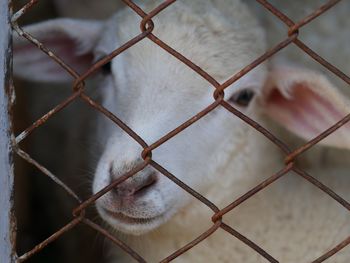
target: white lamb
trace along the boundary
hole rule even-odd
[[[265,137],[221,106],[152,152],[152,159],[221,208],[225,206],[283,168],[285,154]],[[146,38],[102,67],[99,88],[103,96],[103,105],[119,117],[147,142],[151,144],[213,102],[214,87],[197,74]],[[350,236],[350,222],[349,205],[345,208],[301,177],[291,172],[223,216],[223,222],[246,236],[281,262],[311,262]],[[125,241],[149,262],[159,261],[194,239],[214,224],[211,220],[213,212],[152,167],[149,166],[96,201],[97,209],[104,220],[115,230],[126,234]],[[264,31],[247,7],[238,0],[185,1],[176,2],[153,18],[155,35],[201,67],[221,83],[265,52],[266,44]],[[319,134],[350,112],[349,101],[321,74],[300,67],[285,65],[274,65],[268,68],[264,63],[225,90],[225,99],[232,105],[264,126],[270,128],[268,118],[273,119],[293,133],[308,140]],[[81,74],[95,62],[138,34],[141,18],[128,8],[104,22],[61,19],[44,22],[24,28],[39,39]],[[122,130],[101,118],[97,138],[106,144],[94,176],[93,193],[97,192],[141,162],[142,148]],[[176,262],[267,262],[262,256],[222,229],[218,229],[215,233],[178,258]],[[71,77],[42,52],[21,38],[15,36],[15,50],[14,69],[19,76],[37,81],[56,82],[72,81]],[[350,180],[345,167],[325,167],[320,163],[309,172],[348,201]],[[323,144],[346,149],[350,148],[349,126],[347,125],[320,142]],[[331,262],[349,262],[350,248],[345,248],[331,258]],[[127,254],[122,253],[114,258],[126,263],[132,260]],[[148,12],[157,5],[148,2],[141,5]],[[293,150],[298,145],[290,145]]]

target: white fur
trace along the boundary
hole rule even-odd
[[[283,167],[283,157],[277,147],[245,123],[220,106],[210,114],[153,151],[153,159],[187,184],[222,208]],[[111,76],[106,77],[99,88],[104,90],[103,104],[127,124],[149,144],[155,141],[213,102],[213,87],[197,74],[146,38],[113,60]],[[282,262],[307,262],[320,256],[350,234],[350,217],[348,212],[325,194],[294,174],[288,174],[223,217],[223,221],[253,240]],[[153,18],[155,25],[154,34],[205,70],[221,83],[247,65],[266,50],[266,41],[264,31],[254,17],[240,1],[207,1],[193,0],[185,3],[177,2]],[[142,197],[125,201],[117,198],[111,191],[96,201],[96,205],[102,217],[115,229],[130,235],[126,240],[137,252],[151,262],[158,261],[192,240],[211,226],[212,212],[160,173],[156,171],[158,180]],[[333,98],[336,102],[335,108],[342,113],[349,113],[349,103],[322,77],[318,78],[316,73],[288,69],[269,73],[264,63],[227,89],[224,94],[227,99],[240,90],[247,88],[254,90],[257,96],[247,108],[237,108],[265,126],[270,124],[263,115],[268,89],[277,87],[283,93],[299,81],[317,92],[313,85],[321,89],[321,96]],[[111,182],[109,171],[112,164],[115,179],[141,162],[140,156],[142,148],[125,133],[111,124],[101,127],[97,137],[108,140],[95,173],[93,188],[94,194]],[[179,258],[176,262],[264,262],[263,258],[229,234],[220,229],[213,235]],[[139,33],[140,18],[130,9],[124,9],[105,22],[102,32],[96,27],[100,35],[99,42],[93,49],[98,60]],[[349,199],[349,179],[345,170],[340,167],[329,169],[320,165],[310,173]],[[140,223],[126,223],[109,215],[105,209],[130,217],[139,219]],[[340,140],[348,139],[347,132],[343,133],[327,144],[348,148],[348,144],[342,145]],[[348,248],[334,257],[337,262],[347,262],[350,256]],[[131,184],[146,174],[155,171],[149,167],[126,182]],[[157,5],[149,0],[144,7],[147,12]],[[130,259],[124,253],[117,257],[125,257],[124,263]]]

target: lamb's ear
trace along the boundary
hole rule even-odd
[[[350,113],[350,101],[343,95],[322,75],[318,73],[300,68],[282,67],[277,67],[270,72],[264,87],[263,96],[263,100],[265,112],[273,119],[292,132],[306,140],[310,140],[330,127]],[[322,144],[342,148],[350,149],[350,124],[347,124],[320,142]]]
[[[96,21],[65,19],[55,19],[24,27],[23,30],[29,33],[41,42],[55,54],[76,71],[81,74],[91,66],[93,59],[92,50],[96,43],[102,30],[102,22]],[[37,47],[24,38],[14,34],[14,73],[20,77],[30,80],[45,82],[63,82],[72,80],[72,77],[52,59]]]

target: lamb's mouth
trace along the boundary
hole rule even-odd
[[[154,217],[146,218],[142,218],[132,217],[124,214],[120,212],[113,212],[106,209],[103,209],[106,214],[114,219],[119,221],[123,223],[130,224],[148,224],[153,222],[162,218],[162,215],[159,215]]]

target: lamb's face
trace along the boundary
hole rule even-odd
[[[150,145],[187,120],[214,102],[214,87],[197,74],[149,40],[145,39],[116,58],[112,60],[109,73],[109,64],[104,67],[104,80],[101,89],[107,89],[104,100],[104,105],[122,120]],[[161,165],[178,178],[203,194],[216,175],[217,169],[225,164],[229,156],[228,152],[241,150],[236,149],[242,140],[247,126],[220,107],[176,136],[152,151],[152,159]],[[252,39],[256,43],[263,43],[263,35],[254,29],[241,31],[231,31],[227,21],[216,21],[211,17],[204,19],[191,13],[193,21],[185,23],[186,15],[183,11],[176,14],[169,14],[161,21],[155,20],[155,24],[162,25],[153,32],[171,46],[199,65],[219,81],[223,81],[252,61],[262,51],[262,47],[252,45]],[[178,186],[152,167],[148,167],[120,184],[111,191],[97,200],[96,204],[100,214],[114,228],[126,233],[141,234],[157,227],[168,219],[189,201],[189,196]],[[126,133],[112,124],[108,127],[103,127],[102,136],[108,136],[108,140],[96,171],[94,180],[93,191],[97,192],[142,162],[141,153],[143,148]],[[138,25],[139,19],[131,14],[115,17],[109,22],[105,33],[95,51],[96,55],[101,57],[139,33]],[[233,85],[226,91],[225,98],[244,112],[251,111],[253,103],[264,78],[264,69],[261,67]]]
[[[214,102],[214,87],[192,70],[146,38],[112,60],[110,67],[106,64],[101,73],[100,85],[98,89],[104,96],[103,104],[124,122],[150,145],[181,124]],[[220,1],[214,6],[212,1],[191,0],[184,2],[176,2],[154,18],[155,27],[153,33],[173,48],[201,67],[221,83],[250,63],[265,50],[263,30],[258,26],[254,18],[240,1]],[[220,106],[212,112],[180,133],[152,151],[152,159],[185,183],[204,194],[218,173],[218,169],[226,164],[228,160],[232,162],[232,154],[239,156],[246,126]],[[190,200],[190,195],[155,169],[149,166],[122,183],[96,201],[97,208],[104,219],[114,228],[127,233],[140,234],[155,228],[167,220]],[[139,25],[142,20],[130,9],[125,9],[106,22],[65,19],[52,20],[25,27],[26,31],[37,37],[59,57],[78,72],[83,73],[91,67],[92,52],[97,60],[131,39],[140,33]],[[141,153],[143,148],[111,121],[106,127],[101,125],[97,140],[107,139],[94,176],[93,193],[97,192],[142,162]],[[39,81],[60,82],[72,81],[72,77],[48,56],[22,38],[14,36],[16,55],[14,61],[16,74],[28,79]],[[254,101],[259,94],[258,90],[263,85],[265,72],[263,65],[234,84],[225,91],[225,99],[231,101],[241,110],[247,112],[251,111]],[[155,4],[161,1],[143,1]],[[144,9],[150,11],[155,6]]]

